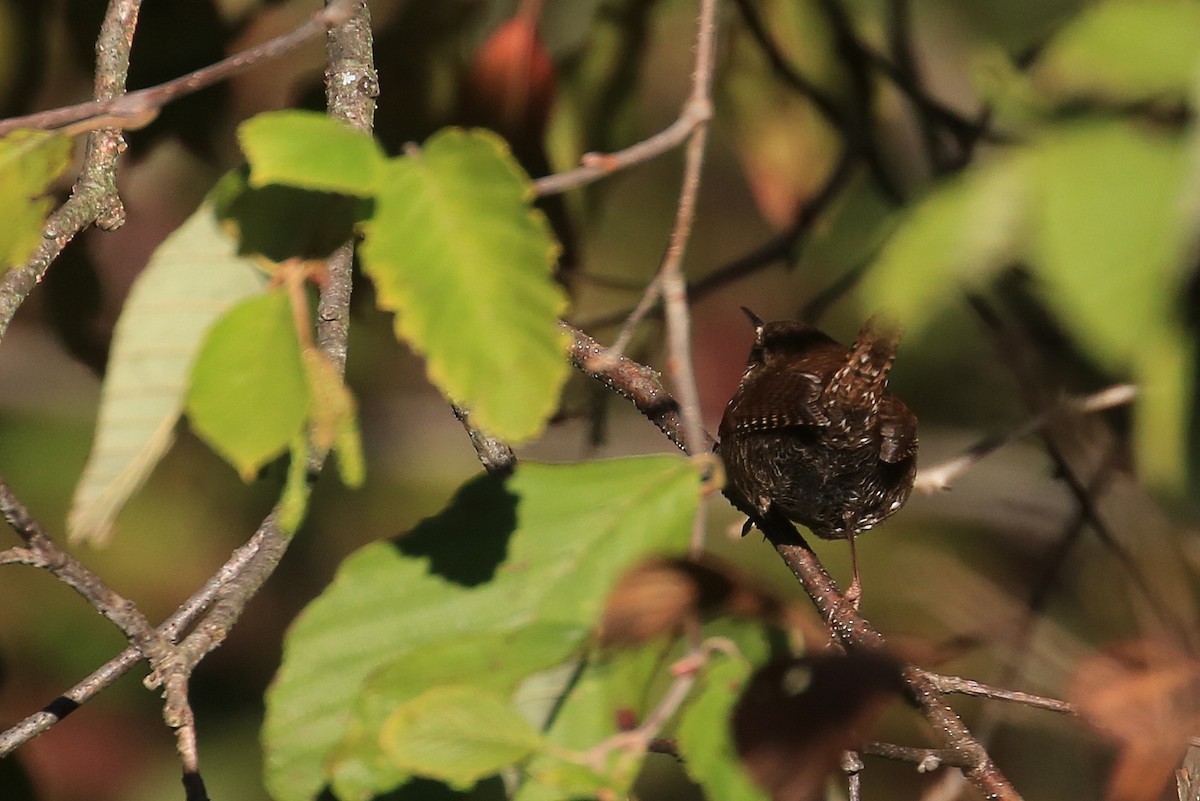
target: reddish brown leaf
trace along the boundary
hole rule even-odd
[[[1069,695],[1087,721],[1117,745],[1118,752],[1106,795],[1107,801],[1150,801],[1159,797],[1186,751],[1188,738],[1200,725],[1200,663],[1163,643],[1140,641],[1120,645],[1081,663],[1074,678]]]
[[[898,663],[887,654],[862,652],[850,654],[826,653],[769,663],[752,676],[734,712],[732,724],[735,744],[749,774],[777,801],[813,801],[822,797],[827,775],[839,765],[843,751],[861,746],[866,732],[891,696],[904,692]]]
[[[758,589],[744,576],[730,566],[711,560],[664,559],[648,561],[634,568],[624,576],[611,593],[603,616],[598,637],[602,646],[625,646],[643,643],[657,636],[677,631],[689,623],[699,623],[702,618],[724,611],[739,617],[775,621],[780,615],[780,605],[774,598]]]
[[[541,141],[556,90],[554,65],[538,36],[536,22],[524,16],[518,15],[497,28],[477,50],[468,72],[467,87],[468,100],[480,123],[497,130],[509,139]]]

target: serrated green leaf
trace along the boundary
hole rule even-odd
[[[238,127],[238,141],[251,166],[250,182],[253,187],[278,184],[365,197],[376,191],[386,159],[381,148],[370,135],[318,113],[294,110],[260,113]]]
[[[92,449],[72,500],[67,525],[71,539],[101,543],[108,540],[117,514],[169,447],[187,392],[188,373],[208,329],[227,310],[238,301],[261,290],[267,279],[251,260],[237,256],[237,244],[221,230],[210,204],[205,203],[158,247],[132,287],[117,324],[101,396],[98,422]]]
[[[752,671],[751,663],[719,654],[705,670],[699,681],[692,700],[682,712],[677,733],[677,741],[685,769],[690,777],[704,789],[706,798],[728,801],[767,801],[768,795],[747,774],[737,753],[730,726],[733,710]]]
[[[551,275],[557,248],[543,214],[530,206],[531,186],[500,138],[487,132],[450,129],[433,136],[422,149],[390,163],[377,194],[374,216],[365,224],[366,236],[362,251],[365,270],[375,283],[379,306],[396,314],[395,333],[426,357],[429,377],[449,398],[468,408],[481,427],[502,439],[519,443],[538,434],[555,408],[569,369],[565,360],[568,343],[556,323],[566,306],[565,296]]]
[[[943,303],[960,297],[962,283],[981,283],[1021,252],[1020,235],[1025,219],[1028,165],[1021,152],[1011,152],[964,172],[931,191],[904,218],[861,285],[865,303],[870,308],[887,308],[914,334],[931,321]]]
[[[1156,2],[1136,2],[1117,0],[1095,4],[1082,12],[1053,39],[1037,62],[1033,74],[1036,85],[1055,98],[1089,97],[1122,102],[1135,102],[1158,99],[1183,101],[1194,94],[1200,68],[1200,7],[1189,0],[1160,0]]]
[[[469,685],[434,687],[396,709],[385,723],[381,735],[381,746],[393,764],[412,773],[444,781],[454,787],[466,789],[482,778],[496,773],[499,769],[524,759],[542,747],[542,737],[505,699],[493,692]]]
[[[337,464],[342,482],[351,487],[359,487],[366,476],[357,419],[357,404],[342,377],[326,357],[318,350],[306,348],[303,352],[305,371],[312,403],[310,411],[310,434],[314,447],[324,452],[337,447]]]
[[[411,650],[432,642],[519,630],[539,622],[574,629],[579,644],[589,635],[609,591],[630,564],[653,553],[683,553],[701,489],[698,473],[687,459],[672,455],[564,465],[521,464],[507,483],[484,475],[465,485],[442,515],[429,519],[397,543],[371,544],[346,560],[332,586],[307,608],[288,633],[283,664],[268,696],[264,735],[267,783],[277,801],[308,801],[327,782],[329,755],[346,734],[357,698],[371,672]]]
[[[212,327],[197,357],[192,372],[186,407],[192,429],[248,480],[263,465],[283,452],[304,425],[310,409],[309,391],[288,292],[282,288],[245,300],[233,308]]]
[[[363,801],[393,789],[411,778],[411,773],[386,758],[381,748],[380,731],[395,708],[431,688],[449,684],[471,684],[508,697],[512,695],[514,685],[524,677],[561,661],[578,648],[579,628],[572,626],[535,624],[529,627],[506,633],[485,633],[466,638],[458,636],[416,648],[374,673],[355,702],[355,710],[346,735],[330,761],[333,792],[344,801]]]
[[[0,275],[11,266],[27,261],[42,241],[42,228],[53,201],[45,196],[52,182],[69,166],[73,145],[70,136],[45,131],[18,130],[0,138],[0,217],[5,223],[0,229]]]

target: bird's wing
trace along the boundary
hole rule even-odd
[[[761,376],[755,387],[747,387],[736,407],[737,432],[763,431],[796,426],[825,426],[831,422],[821,405],[821,380],[817,375],[799,370],[787,370]],[[767,392],[761,391],[764,385],[771,389]]]

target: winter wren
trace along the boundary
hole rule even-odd
[[[765,322],[743,307],[755,328],[755,338],[741,382],[725,411],[720,427],[718,448],[727,474],[726,496],[753,521],[779,512],[825,539],[849,539],[853,550],[854,536],[879,524],[899,509],[908,499],[916,473],[917,418],[901,400],[886,390],[900,332],[869,319],[849,349],[810,325],[792,321]],[[856,560],[853,583],[846,596],[856,599],[859,589]]]

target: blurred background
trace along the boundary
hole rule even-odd
[[[1110,642],[1155,633],[1194,638],[1197,530],[1181,504],[1168,516],[1128,473],[1126,414],[1062,421],[985,459],[946,492],[921,496],[859,545],[866,617],[942,671],[1062,697],[1079,660]],[[705,289],[693,307],[694,347],[706,425],[713,432],[741,374],[752,334],[739,305],[768,320],[806,315],[847,343],[868,314],[851,281],[875,253],[895,213],[956,165],[954,147],[935,159],[911,106],[893,84],[850,67],[824,1],[746,3],[789,60],[835,105],[842,131],[770,63],[754,34],[754,16],[730,2],[723,8],[716,116],[686,272]],[[218,177],[241,161],[232,132],[241,119],[288,105],[323,108],[323,46],[318,42],[170,106],[151,127],[131,134],[119,181],[129,220],[118,232],[87,231],[70,246],[22,308],[0,348],[0,472],[51,533],[59,534],[90,444],[107,350],[125,295],[155,246],[188,216]],[[539,30],[555,83],[531,88],[536,113],[505,123],[488,104],[488,41],[516,9],[513,0],[372,1],[380,91],[376,132],[391,153],[449,123],[506,125],[515,151],[534,177],[572,165],[584,151],[611,151],[642,139],[673,121],[689,89],[695,4],[681,0],[546,0]],[[397,343],[364,282],[355,297],[348,380],[359,400],[368,469],[366,486],[354,492],[323,476],[308,521],[283,564],[226,642],[197,672],[193,684],[204,775],[213,798],[259,801],[261,701],[290,619],[326,585],[343,556],[366,542],[398,534],[443,506],[457,486],[480,470],[469,440],[413,355]],[[1103,374],[1039,304],[1024,275],[1014,270],[970,302],[964,297],[900,350],[892,386],[919,416],[922,467],[956,456],[980,437],[1010,430],[1063,393],[1091,393],[1125,377]],[[248,485],[182,427],[175,447],[119,518],[117,537],[105,550],[81,549],[78,556],[157,621],[169,614],[254,530],[278,493],[281,476],[269,474]],[[139,669],[0,765],[0,799],[147,801],[181,796],[173,739]],[[571,320],[606,342],[660,260],[677,201],[680,157],[676,152],[553,202],[546,208],[568,253],[560,274],[573,299]],[[840,6],[864,43],[894,53],[895,6],[905,7],[925,91],[969,123],[981,113],[987,77],[1026,64],[1058,26],[1088,4],[1074,0],[848,0]],[[122,637],[68,589],[33,569],[0,570],[0,728],[35,711],[122,649]],[[11,116],[90,98],[93,48],[104,5],[100,0],[0,0],[0,115]],[[135,40],[129,88],[146,87],[215,61],[298,25],[317,4],[252,0],[147,0]],[[963,699],[953,705],[992,736],[993,754],[1028,799],[1099,798],[1113,749],[1080,725],[1048,713]],[[623,402],[573,378],[550,432],[518,453],[524,459],[570,460],[670,450],[670,444]],[[741,521],[723,499],[714,498],[712,547],[789,596],[799,590],[759,536],[736,537]],[[905,765],[868,760],[864,798],[916,798],[933,780]],[[1086,526],[1063,470],[1099,493],[1095,503],[1120,547],[1107,546]],[[652,761],[643,795],[688,794],[672,765]],[[657,320],[636,336],[630,355],[664,369]],[[847,136],[869,138],[870,145],[824,200]],[[899,709],[886,723],[886,737],[906,744],[928,741],[919,724]],[[847,580],[849,557],[843,543],[815,543],[836,578]],[[800,226],[805,208],[821,212]]]

